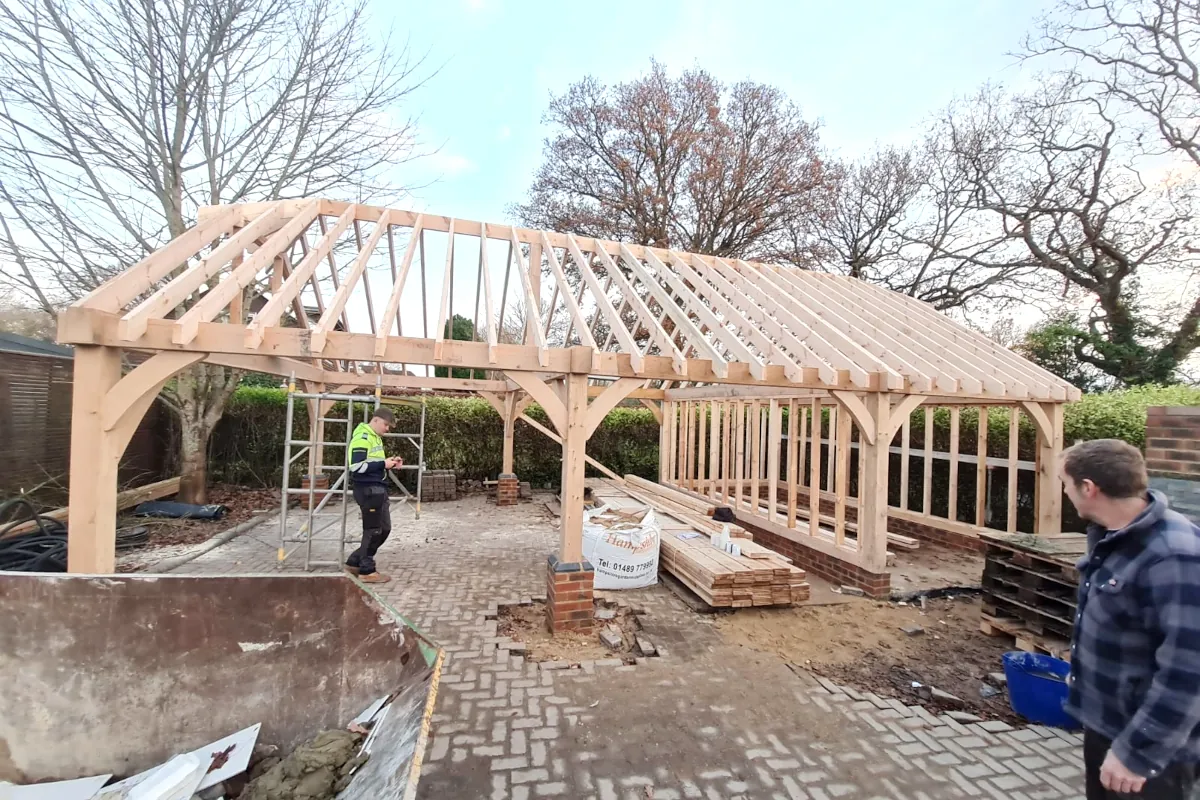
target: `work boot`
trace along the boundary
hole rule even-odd
[[[348,573],[355,576],[359,575],[359,567],[354,565],[346,564],[343,569]]]
[[[359,576],[360,580],[365,583],[385,583],[390,581],[390,577],[378,572],[373,572],[368,574]]]

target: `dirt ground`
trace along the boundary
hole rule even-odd
[[[1011,640],[984,636],[979,629],[980,608],[977,597],[928,599],[923,610],[920,603],[890,603],[859,599],[844,604],[783,609],[745,609],[718,617],[717,626],[726,642],[777,655],[794,666],[805,668],[844,685],[936,710],[962,710],[986,718],[1018,721],[1009,706],[1006,692],[986,699],[979,692],[989,673],[1003,671],[1001,655],[1011,649]],[[962,705],[929,699],[913,682],[950,693],[963,700]],[[922,627],[924,633],[910,636],[900,629],[916,625]]]
[[[254,489],[218,484],[209,488],[209,504],[224,505],[228,510],[220,520],[161,519],[137,517],[132,514],[132,509],[118,517],[117,530],[141,527],[148,528],[148,542],[143,546],[119,553],[117,572],[133,572],[160,559],[183,553],[191,547],[206,541],[211,537],[266,511],[277,509],[279,502],[279,489]]]
[[[908,551],[896,548],[892,565],[889,569],[892,577],[892,596],[902,598],[915,592],[948,587],[979,587],[982,579],[984,557],[980,554],[970,553],[923,543],[917,550]]]
[[[551,635],[546,626],[545,602],[535,601],[529,604],[502,606],[498,618],[497,634],[525,644],[526,659],[532,661],[562,661],[571,663],[620,657],[627,663],[632,663],[636,645],[634,637],[640,628],[635,613],[628,607],[607,606],[597,603],[597,611],[606,608],[616,614],[612,620],[596,620],[596,633],[589,635],[567,632]],[[622,633],[622,647],[613,651],[599,640],[599,630],[611,625]]]

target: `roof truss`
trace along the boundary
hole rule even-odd
[[[586,371],[595,376],[661,381],[663,388],[679,384],[734,384],[821,390],[882,391],[1020,401],[1066,401],[1079,396],[1072,386],[919,302],[852,279],[783,267],[337,201],[307,199],[203,208],[197,225],[77,302],[61,316],[61,342],[220,354],[230,360],[254,358],[274,371],[290,363],[323,370],[330,364],[360,371],[371,362],[400,365],[399,374],[416,365],[541,372]],[[451,319],[471,320],[470,340],[455,339]],[[245,320],[243,298],[261,297]],[[386,298],[378,317],[374,298]]]

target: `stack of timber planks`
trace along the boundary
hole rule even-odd
[[[810,590],[804,571],[792,565],[790,559],[754,542],[744,534],[736,540],[742,555],[735,556],[713,547],[709,535],[720,531],[724,525],[712,521],[696,501],[664,487],[627,476],[625,484],[597,478],[589,481],[596,499],[620,509],[649,505],[659,514],[661,526],[660,568],[673,575],[710,606],[738,608],[761,606],[789,606],[808,600]],[[741,530],[731,525],[731,535]]]

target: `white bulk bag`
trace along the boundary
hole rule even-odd
[[[649,507],[627,513],[604,506],[585,511],[583,529],[583,556],[594,567],[594,589],[627,589],[648,587],[657,584],[660,540],[660,528],[653,511]]]

